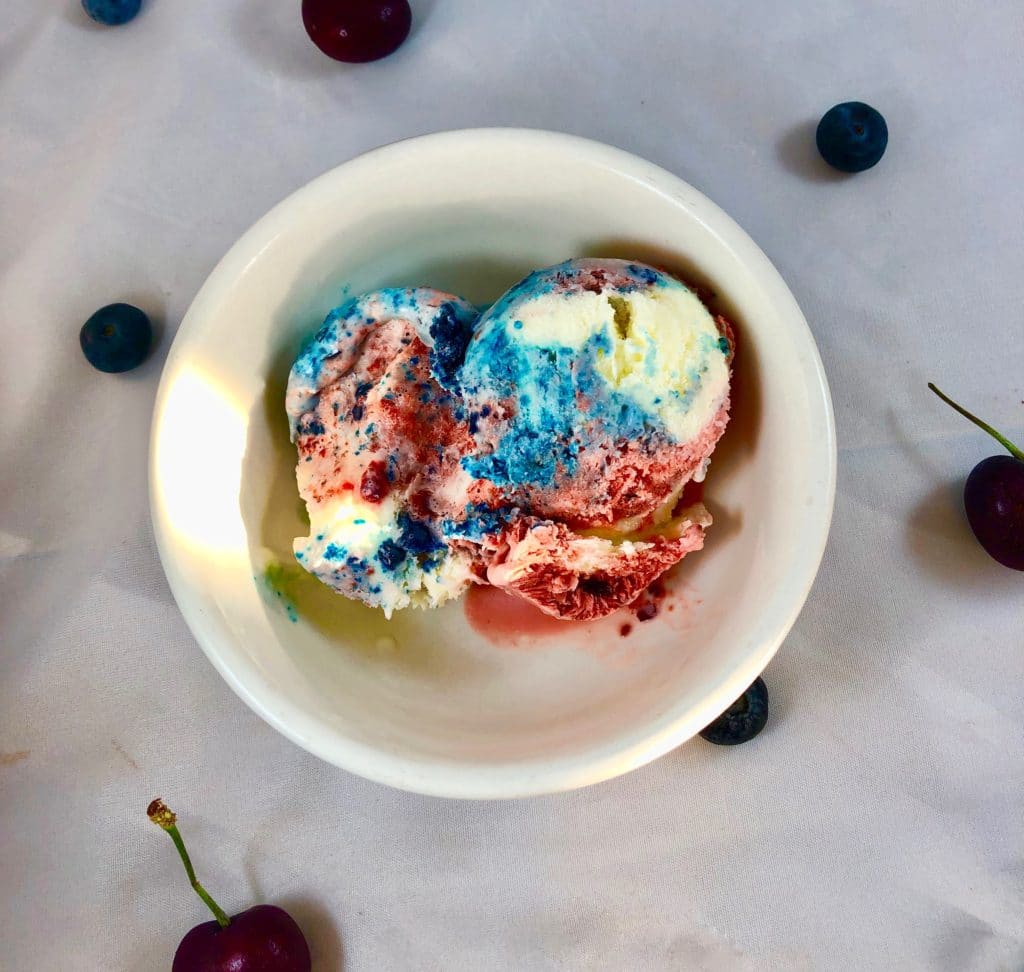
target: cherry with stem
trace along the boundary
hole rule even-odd
[[[190,857],[177,826],[177,817],[159,798],[150,803],[147,812],[149,819],[169,835],[179,855],[191,886],[214,915],[215,920],[198,925],[186,934],[179,945],[173,961],[172,972],[311,972],[311,955],[303,933],[292,917],[282,909],[272,905],[258,905],[230,918],[197,879]]]
[[[1011,455],[1020,461],[1024,462],[1024,451],[1009,440],[991,426],[964,408],[946,395],[933,383],[929,382],[927,387],[941,399],[977,426],[986,432],[1002,445]]]
[[[147,814],[152,822],[158,825],[171,837],[180,857],[192,888],[212,912],[221,928],[227,928],[231,920],[197,879],[191,860],[177,826],[176,816],[160,799],[156,799],[148,807]]]
[[[1001,433],[950,398],[930,382],[928,388],[950,406],[997,441],[1010,453],[991,456],[978,463],[967,478],[964,489],[964,505],[968,521],[979,543],[994,560],[1009,568],[1024,571],[1024,451]]]

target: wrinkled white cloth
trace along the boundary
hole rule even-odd
[[[107,30],[88,23],[75,1],[1,2],[0,25],[0,969],[17,972],[167,969],[180,935],[205,916],[168,842],[143,816],[148,799],[161,794],[178,812],[201,878],[232,912],[262,899],[287,904],[309,934],[318,969],[377,970],[1018,970],[1024,967],[1024,575],[995,566],[973,542],[959,508],[960,483],[974,463],[999,449],[925,390],[931,378],[1019,441],[1024,435],[1024,126],[1024,20],[1018,0],[835,0],[756,4],[740,0],[412,1],[417,23],[408,45],[386,62],[351,69],[326,60],[304,38],[297,0],[150,0],[131,26]],[[832,383],[841,452],[835,522],[821,573],[804,612],[768,673],[773,721],[755,744],[726,750],[697,741],[627,777],[580,792],[522,802],[453,803],[394,792],[325,765],[276,734],[234,696],[196,647],[170,596],[151,538],[146,486],[148,423],[162,362],[185,309],[217,259],[253,220],[309,178],[369,148],[412,134],[483,124],[567,130],[630,149],[691,181],[733,215],[773,258],[810,319]],[[126,377],[101,376],[83,362],[76,332],[92,310],[115,299],[136,302],[160,321],[160,343],[150,362]],[[880,166],[856,178],[834,177],[814,156],[813,123],[831,104],[860,98],[886,113],[892,142]]]

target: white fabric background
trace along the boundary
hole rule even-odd
[[[519,0],[415,0],[416,32],[397,56],[375,65],[346,69],[307,44],[295,0],[152,0],[129,28],[94,28],[71,0],[0,0],[0,880],[0,968],[20,972],[167,969],[180,935],[207,915],[187,887],[170,842],[144,819],[146,802],[159,793],[178,811],[201,877],[229,911],[266,899],[288,905],[309,934],[318,969],[983,970],[1024,968],[1024,575],[997,567],[973,544],[958,504],[963,476],[997,447],[925,391],[932,378],[1019,440],[1024,436],[1024,60],[1024,17],[1018,0],[797,0],[786,4],[745,0]],[[768,673],[773,722],[757,743],[727,751],[698,741],[625,778],[578,793],[517,803],[450,803],[391,791],[332,769],[278,736],[236,699],[200,653],[173,604],[151,540],[145,478],[149,417],[162,362],[181,316],[214,263],[255,218],[308,179],[366,149],[412,134],[473,125],[522,125],[575,132],[635,151],[691,181],[732,214],[768,252],[796,294],[815,332],[833,387],[840,446],[839,488],[831,542],[809,604]],[[852,179],[833,176],[814,157],[811,125],[828,106],[853,97],[875,104],[888,116],[892,147],[877,169]],[[124,378],[98,375],[81,358],[76,331],[94,309],[118,298],[137,302],[161,322],[161,342],[147,365]]]

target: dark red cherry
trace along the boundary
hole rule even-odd
[[[412,17],[408,0],[303,0],[302,13],[305,29],[318,48],[331,58],[348,63],[362,63],[374,61],[388,56],[400,47],[409,34]]]
[[[999,432],[955,402],[930,383],[929,388],[944,401],[999,442],[1009,454],[988,457],[977,464],[966,480],[964,491],[964,507],[969,524],[979,543],[994,560],[1009,568],[1024,571],[1024,451]]]

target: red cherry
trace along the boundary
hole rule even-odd
[[[1024,462],[1010,455],[996,455],[983,460],[976,465],[966,480],[964,495],[965,509],[968,521],[978,541],[990,556],[1002,565],[1020,571],[1024,571]]]
[[[217,920],[200,924],[189,931],[182,940],[174,956],[172,972],[311,972],[311,955],[304,935],[292,917],[281,908],[270,905],[257,905],[233,917],[229,918],[197,879],[190,859],[176,824],[176,816],[161,800],[155,799],[148,807],[147,814],[152,822],[168,833],[176,847],[192,887],[214,915]]]
[[[302,0],[302,15],[306,31],[320,50],[331,58],[348,63],[362,63],[374,61],[388,56],[400,47],[409,34],[412,17],[408,0]]]
[[[223,929],[217,921],[209,921],[195,927],[184,936],[175,954],[171,972],[311,972],[311,957],[307,943],[299,927],[289,914],[282,909],[271,905],[258,905],[230,919],[229,926]]]
[[[1024,571],[1024,450],[940,391],[933,383],[927,386],[945,402],[999,442],[1010,454],[988,457],[977,464],[967,479],[964,491],[964,504],[968,521],[978,541],[990,556],[1002,565],[1017,570]]]

